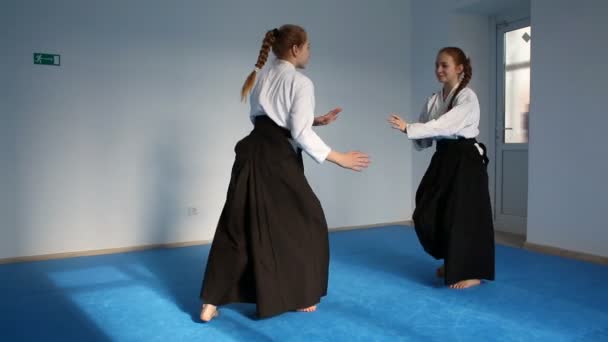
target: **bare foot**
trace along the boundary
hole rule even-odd
[[[467,280],[463,280],[449,286],[450,288],[455,289],[463,289],[479,285],[481,284],[481,281],[478,279],[471,279]]]
[[[219,311],[218,311],[216,306],[209,304],[203,304],[200,315],[200,319],[204,322],[208,322],[214,318],[219,315]]]
[[[317,306],[315,305],[305,308],[299,309],[298,308],[297,312],[312,312],[316,311]]]
[[[444,278],[445,274],[445,265],[443,265],[438,268],[437,268],[436,272],[436,276],[439,278]]]

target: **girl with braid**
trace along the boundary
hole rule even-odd
[[[360,172],[370,164],[368,156],[360,152],[340,153],[328,147],[313,130],[311,126],[326,125],[334,121],[341,109],[337,108],[322,116],[314,117],[315,96],[313,82],[297,70],[305,67],[309,59],[309,43],[305,29],[295,25],[286,25],[266,32],[254,71],[247,78],[240,94],[244,101],[250,91],[250,118],[254,126],[252,132],[236,144],[234,162],[226,200],[211,247],[200,295],[203,304],[199,318],[206,323],[218,315],[217,306],[234,302],[257,303],[257,316],[263,318],[291,311],[312,312],[327,292],[329,252],[327,224],[321,204],[306,180],[302,158],[302,150],[319,163],[327,160],[344,168]],[[263,69],[271,49],[277,58]]]
[[[486,147],[474,139],[479,133],[480,108],[476,94],[467,86],[473,74],[470,61],[461,49],[454,47],[445,47],[438,52],[435,65],[436,78],[444,85],[441,90],[429,98],[422,110],[418,123],[409,123],[392,113],[388,119],[392,127],[405,133],[418,149],[430,147],[435,140],[436,151],[416,193],[413,217],[416,233],[424,250],[436,259],[443,259],[444,263],[436,272],[450,288],[461,289],[479,285],[482,279],[494,281],[494,236],[491,205],[488,184]]]

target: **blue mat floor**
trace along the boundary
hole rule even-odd
[[[497,281],[461,291],[446,289],[434,275],[435,268],[441,264],[425,254],[418,243],[413,229],[392,226],[380,228],[330,233],[331,257],[329,291],[316,313],[289,313],[263,320],[256,319],[254,305],[236,304],[222,307],[220,316],[209,324],[198,323],[199,304],[198,295],[209,246],[200,246],[4,265],[0,265],[0,341],[356,341],[608,341],[608,267],[498,245],[496,256]]]

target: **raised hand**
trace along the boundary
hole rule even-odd
[[[337,119],[338,115],[342,110],[342,108],[338,107],[334,109],[333,109],[324,115],[315,118],[313,122],[313,126],[320,126],[327,125]]]
[[[395,114],[391,114],[388,119],[387,121],[390,123],[392,128],[397,129],[403,132],[405,132],[407,126],[407,122]]]

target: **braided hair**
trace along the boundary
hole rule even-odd
[[[267,61],[270,50],[279,58],[283,58],[287,56],[290,50],[294,45],[299,46],[303,45],[307,40],[307,36],[306,32],[302,27],[295,25],[282,25],[284,26],[267,31],[263,40],[262,44],[254,70],[249,74],[243,85],[241,92],[241,100],[246,102],[246,97],[254,86],[257,74],[263,67]]]

